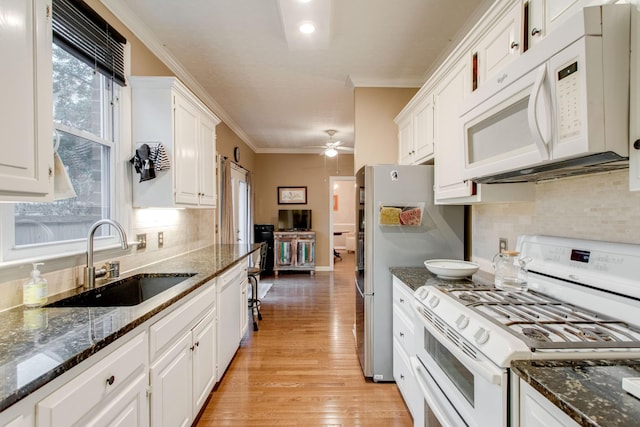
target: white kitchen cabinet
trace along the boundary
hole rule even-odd
[[[401,164],[420,164],[433,159],[434,151],[434,124],[433,95],[430,93],[425,93],[415,97],[415,102],[410,103],[396,118],[399,130],[398,136],[399,140],[399,147],[398,162]]]
[[[216,313],[215,306],[209,313],[192,331],[195,349],[192,351],[193,357],[193,413],[195,417],[204,405],[217,380],[216,373],[217,330]]]
[[[520,427],[576,427],[579,425],[565,413],[557,407],[536,390],[520,378],[520,395],[519,403]]]
[[[394,276],[393,279],[393,375],[397,385],[413,417],[422,409],[422,399],[418,384],[410,364],[410,357],[415,356],[414,341],[414,317],[412,304],[413,296],[410,290],[401,280]]]
[[[147,334],[143,331],[127,342],[121,345],[106,357],[36,404],[36,425],[40,427],[116,425],[147,426],[149,423],[146,405],[148,342]]]
[[[238,263],[233,267],[218,278],[217,286],[218,332],[217,377],[221,378],[229,365],[238,348],[242,336],[241,332],[243,323],[241,316],[247,317],[248,314],[245,308],[248,302],[245,296],[244,300],[242,294],[243,283],[246,284],[247,276],[246,268],[244,263]]]
[[[193,422],[192,395],[193,385],[191,352],[192,340],[192,333],[188,331],[176,339],[176,343],[155,362],[151,365],[149,373],[151,390],[150,403],[150,418],[152,426],[189,426]]]
[[[150,406],[151,420],[151,426],[187,426],[191,424],[204,404],[215,383],[215,343],[216,337],[215,314],[215,308],[212,308],[206,316],[202,319],[190,330],[177,337],[173,346],[162,355],[151,365],[149,373],[151,390]]]
[[[471,59],[472,73],[476,73],[472,78],[472,83],[477,82],[478,87],[489,78],[495,75],[503,68],[512,61],[519,56],[522,51],[522,39],[523,35],[522,24],[522,6],[518,1],[508,10],[506,14],[488,28],[487,32],[482,35],[478,41],[476,46],[471,50]],[[472,86],[472,90],[477,89]]]
[[[216,147],[215,142],[216,136],[215,129],[220,120],[181,83],[174,77],[131,77],[132,95],[132,128],[134,149],[143,143],[162,143],[166,150],[171,164],[171,170],[156,172],[156,178],[147,181],[139,182],[138,175],[133,172],[133,203],[135,207],[216,207],[215,159]]]
[[[13,201],[17,202],[34,201],[40,202],[53,200],[53,162],[52,57],[51,0],[2,0],[1,12],[4,19],[0,19],[0,52],[4,58],[0,73],[3,83],[3,95],[0,104],[0,127],[3,133],[2,145],[3,153],[0,163],[0,201]]]
[[[243,277],[240,288],[241,292],[240,301],[240,308],[239,306],[241,323],[240,332],[240,340],[244,336],[248,329],[249,320],[248,315],[249,315],[248,304],[249,297],[248,292],[248,282],[247,269],[244,269],[245,273]]]
[[[609,3],[604,0],[522,0],[523,7],[528,8],[528,13],[529,21],[527,27],[523,30],[527,34],[529,47],[533,46],[552,31],[560,27],[565,20],[577,12],[580,8],[584,7]]]
[[[216,316],[217,312],[215,279],[206,284],[189,299],[149,327],[149,347],[151,364],[149,373],[151,392],[150,405],[151,425],[173,426],[180,425],[191,425],[215,384],[216,378],[216,347],[217,335]]]
[[[464,159],[463,144],[463,127],[459,115],[460,106],[469,90],[469,67],[465,60],[460,60],[446,72],[444,77],[437,85],[434,92],[435,104],[434,112],[436,153],[435,172],[435,199],[437,203],[444,199],[470,196],[474,194],[474,184],[469,180],[462,179],[462,172]]]

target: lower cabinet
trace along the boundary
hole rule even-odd
[[[410,288],[397,278],[393,276],[393,375],[397,385],[414,419],[416,415],[422,408],[422,400],[417,381],[413,373],[409,357],[415,355],[414,342],[414,328],[412,303],[413,297]]]
[[[217,339],[215,293],[215,287],[211,282],[206,289],[149,327],[150,338],[151,362],[149,372],[150,394],[150,420],[152,426],[187,426],[191,424],[204,404],[216,381],[216,343]]]
[[[154,363],[150,366],[150,374],[151,396],[150,400],[151,426],[187,426],[191,424],[204,404],[215,383],[215,339],[216,335],[215,320],[215,307],[206,316],[191,329],[176,339],[176,343]]]
[[[579,425],[566,414],[547,399],[540,393],[523,380],[519,380],[520,385],[519,404],[519,415],[520,427],[576,427]]]
[[[148,380],[147,373],[148,341],[146,332],[142,331],[132,339],[115,350],[107,357],[101,360],[91,367],[36,404],[36,425],[40,427],[75,426],[104,426],[108,425],[145,426],[149,425],[146,395]]]
[[[221,378],[229,365],[239,346],[240,341],[243,334],[243,327],[246,330],[248,312],[246,307],[248,303],[246,296],[247,273],[245,264],[240,263],[219,277],[217,282],[218,332],[218,338],[217,359],[218,363],[217,372],[217,377]]]
[[[241,261],[221,276],[212,280],[98,352],[67,372],[0,413],[0,426],[22,427],[115,426],[139,427],[158,426],[190,426],[204,406],[215,384],[225,371],[239,346],[241,338],[248,327],[247,286],[246,262]]]

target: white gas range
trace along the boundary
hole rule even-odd
[[[433,286],[422,286],[414,292],[417,316],[416,341],[417,357],[412,362],[415,374],[425,397],[425,425],[508,426],[509,370],[511,360],[538,359],[583,359],[640,358],[640,246],[544,236],[520,236],[516,250],[533,259],[529,264],[529,292],[509,292],[496,289],[492,283],[475,280],[439,281]],[[424,425],[421,419],[415,425]]]

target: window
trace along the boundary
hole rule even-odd
[[[118,101],[124,77],[123,70],[115,71],[99,64],[101,58],[89,56],[82,52],[87,40],[94,41],[92,37],[81,39],[93,30],[110,32],[109,25],[93,22],[101,19],[87,9],[84,4],[75,0],[54,0],[53,5],[54,42],[52,47],[53,77],[53,112],[55,133],[54,146],[66,170],[76,196],[49,203],[19,203],[14,205],[11,213],[12,221],[3,220],[12,230],[13,240],[4,242],[4,260],[34,256],[53,255],[62,251],[83,250],[89,228],[96,220],[114,217],[115,182],[114,175],[118,132],[117,127]],[[96,237],[109,235],[114,231],[109,227],[100,227],[96,232]],[[89,51],[101,52],[100,45]],[[121,42],[125,39],[118,35]]]

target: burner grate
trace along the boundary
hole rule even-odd
[[[493,287],[465,285],[463,286],[446,286],[440,289],[474,311],[491,320],[522,340],[533,350],[538,349],[609,348],[640,348],[640,330],[629,324],[618,320],[606,317],[596,312],[531,291],[519,293],[503,291]]]

